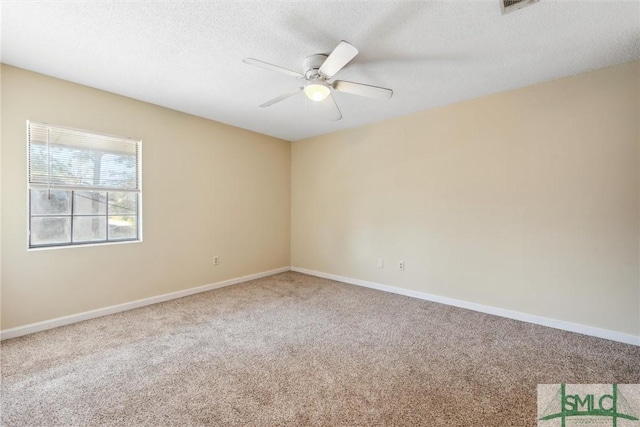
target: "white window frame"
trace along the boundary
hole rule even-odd
[[[27,140],[27,210],[28,214],[27,229],[27,250],[33,250],[52,249],[95,246],[142,242],[142,140],[138,139],[107,134],[69,127],[27,120],[26,126]],[[71,185],[63,185],[52,183],[50,175],[48,183],[33,182],[31,171],[31,125],[39,127],[46,127],[48,134],[50,129],[76,133],[98,138],[118,139],[129,144],[136,144],[136,188],[112,187],[101,185],[93,186]],[[85,215],[74,213],[73,208],[76,192],[98,192],[105,193],[106,198],[105,214],[99,213],[89,216],[100,217],[105,217],[106,229],[105,240],[74,241],[73,228],[70,229],[70,241],[59,243],[33,244],[31,238],[32,218],[44,216],[32,213],[32,190],[44,190],[52,191],[64,191],[69,192],[71,199],[70,214],[50,215],[54,217],[70,217],[70,227],[73,227],[74,219]],[[108,192],[122,192],[136,194],[136,215],[126,215],[136,217],[136,236],[132,238],[116,238],[110,239],[109,227]],[[46,161],[50,168],[50,159]]]

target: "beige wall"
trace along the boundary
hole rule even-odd
[[[629,334],[640,335],[639,234],[639,62],[635,62],[419,113],[355,129],[292,143],[292,265],[300,267]],[[406,271],[397,271],[398,260],[406,261]],[[386,261],[383,271],[375,267],[379,257]]]
[[[640,107],[640,64],[636,62],[315,138],[291,143],[3,65],[1,69],[1,256],[2,330],[14,327],[289,265],[289,227],[291,223],[291,265],[630,334],[640,335]],[[27,217],[25,121],[29,119],[143,139],[143,211],[144,243],[27,251]],[[221,266],[211,266],[211,256],[221,255]],[[406,272],[397,271],[398,260],[406,261]],[[385,259],[385,269],[376,269],[378,258]]]
[[[2,240],[2,329],[9,328],[273,269],[289,265],[290,193],[290,143],[123,97],[3,65],[2,70]],[[27,251],[27,184],[25,123],[27,119],[143,139],[143,243]],[[221,265],[213,267],[212,255],[220,255]]]

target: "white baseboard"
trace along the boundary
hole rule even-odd
[[[554,319],[540,316],[488,306],[456,299],[429,294],[382,284],[322,272],[298,267],[291,267],[291,271],[297,272],[379,290],[462,308],[539,325],[596,337],[629,344],[640,346],[640,336],[633,335]]]
[[[289,270],[351,284],[458,307],[498,316],[554,328],[624,343],[640,346],[640,336],[631,335],[609,330],[508,310],[441,296],[434,295],[358,279],[351,278],[298,267],[283,267],[277,269],[226,280],[202,286],[156,296],[67,316],[0,331],[0,340],[13,338],[62,326],[129,310],[220,288],[284,272]]]
[[[289,271],[289,266],[272,270],[240,277],[184,290],[160,295],[102,308],[31,324],[27,325],[0,331],[0,340],[9,339],[66,325],[100,317],[125,311],[149,305],[167,301],[240,283],[284,272]]]

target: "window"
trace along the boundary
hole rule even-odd
[[[76,245],[128,241],[139,241],[141,236],[140,213],[141,209],[140,160],[141,140],[105,135],[79,130],[28,121],[29,213],[29,248]]]

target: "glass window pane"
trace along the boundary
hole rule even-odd
[[[94,185],[94,179],[96,164],[99,161],[100,153],[82,149],[73,148],[52,144],[51,149],[51,169],[52,179],[54,184],[70,185]],[[51,137],[53,142],[61,136],[52,133]]]
[[[74,215],[106,215],[106,210],[107,196],[106,192],[94,192],[74,191]]]
[[[65,191],[34,190],[30,190],[31,202],[31,215],[71,215],[71,192]]]
[[[109,240],[129,239],[133,239],[137,238],[137,216],[125,216],[109,216]]]
[[[137,214],[137,206],[138,194],[130,192],[108,192],[109,206],[109,214],[124,214],[128,215]]]
[[[31,245],[42,245],[55,244],[70,243],[70,217],[32,217],[30,233]]]
[[[73,242],[106,241],[106,216],[82,216],[73,218]]]
[[[100,185],[111,187],[115,187],[123,189],[137,189],[137,167],[136,158],[137,152],[131,153],[109,154],[104,154],[101,159],[101,168]]]

